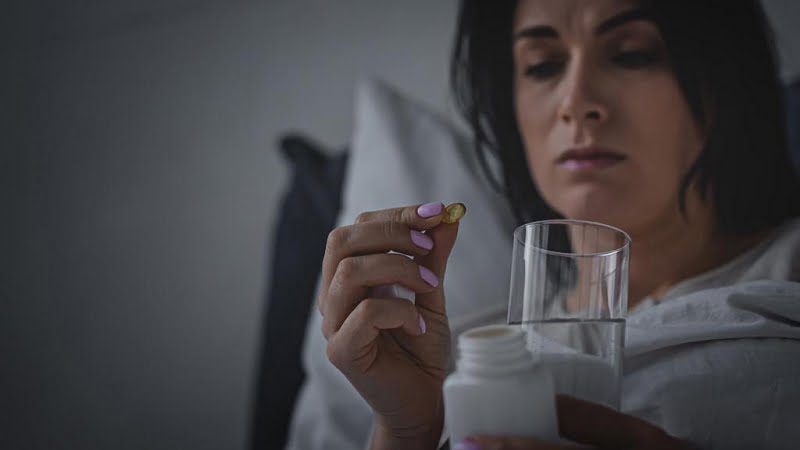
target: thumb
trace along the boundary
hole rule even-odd
[[[439,279],[439,284],[433,291],[426,293],[418,293],[416,296],[416,302],[417,306],[423,307],[438,313],[445,314],[445,304],[444,300],[443,289],[445,278],[445,273],[448,260],[457,238],[459,227],[459,222],[450,224],[443,223],[427,231],[426,234],[432,238],[435,244],[434,249],[427,255],[415,259],[421,265],[430,269]]]

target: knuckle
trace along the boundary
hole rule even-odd
[[[338,269],[331,281],[329,288],[329,292],[333,294],[338,294],[346,290],[346,282],[343,278]],[[325,316],[324,312],[325,314],[330,309],[336,307],[335,302],[327,302],[323,306],[323,316]]]
[[[406,223],[412,223],[419,220],[419,216],[417,212],[418,207],[412,206],[413,207],[408,207],[401,210],[399,215],[401,220]]]
[[[355,275],[360,269],[359,258],[353,257],[349,257],[341,260],[338,266],[336,276],[339,282],[342,283],[346,282],[346,280],[352,279]]]
[[[329,340],[326,349],[326,356],[331,363],[336,367],[340,367],[342,359],[341,351],[339,346],[332,340]]]
[[[369,323],[374,321],[380,313],[379,302],[378,300],[368,298],[361,301],[354,309],[352,313],[359,322],[364,322]]]
[[[367,298],[361,301],[354,309],[352,313],[359,319],[362,320],[368,319],[374,313],[375,305],[375,300]]]
[[[393,235],[394,222],[389,221],[391,222],[383,222],[381,225],[381,231],[384,239],[389,240],[391,240]]]
[[[331,253],[335,253],[343,246],[347,239],[349,233],[345,227],[337,227],[330,232],[327,239],[326,246],[326,252]]]
[[[401,223],[406,222],[412,217],[409,213],[409,208],[404,208],[402,209],[398,209],[393,212],[392,217],[392,221]]]
[[[356,218],[355,223],[358,224],[364,223],[370,221],[374,215],[374,212],[367,211],[359,214]]]
[[[402,226],[399,222],[389,221],[387,222],[383,222],[381,228],[384,237],[388,240],[393,240],[399,233]]]
[[[412,259],[407,257],[403,255],[397,255],[398,260],[400,266],[403,271],[409,273],[415,270],[417,265]]]
[[[325,300],[324,296],[320,293],[320,295],[318,295],[316,303],[317,309],[320,315],[323,317],[325,316],[325,310],[324,306]]]
[[[323,320],[321,326],[320,326],[322,333],[326,340],[327,341],[329,341],[331,336],[333,332],[329,323],[327,320]]]

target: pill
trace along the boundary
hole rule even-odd
[[[459,221],[466,213],[466,206],[462,203],[454,203],[449,205],[445,208],[444,215],[442,221],[445,223],[451,224]]]

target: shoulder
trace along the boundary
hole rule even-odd
[[[784,222],[771,231],[756,245],[735,258],[716,268],[680,282],[671,288],[668,293],[663,296],[661,302],[671,301],[675,299],[684,297],[698,291],[729,287],[744,283],[761,280],[784,281],[800,282],[800,218],[794,218]]]
[[[749,251],[739,259],[738,264],[733,264],[721,271],[733,276],[731,281],[742,282],[757,280],[775,280],[800,282],[800,218],[795,218],[786,221],[779,226],[755,248]]]
[[[794,218],[785,221],[779,225],[766,236],[761,243],[721,269],[721,272],[738,272],[737,277],[741,281],[747,281],[763,279],[791,281],[800,281],[800,218]]]

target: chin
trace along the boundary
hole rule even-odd
[[[626,230],[625,223],[626,225],[627,221],[608,211],[584,210],[576,210],[564,215],[567,219],[581,220],[595,222],[613,226],[621,229]]]
[[[582,220],[602,223],[616,227],[626,231],[630,225],[630,207],[626,207],[626,202],[619,196],[607,191],[603,191],[587,189],[574,189],[565,195],[553,202],[557,211],[563,216],[568,219]]]

